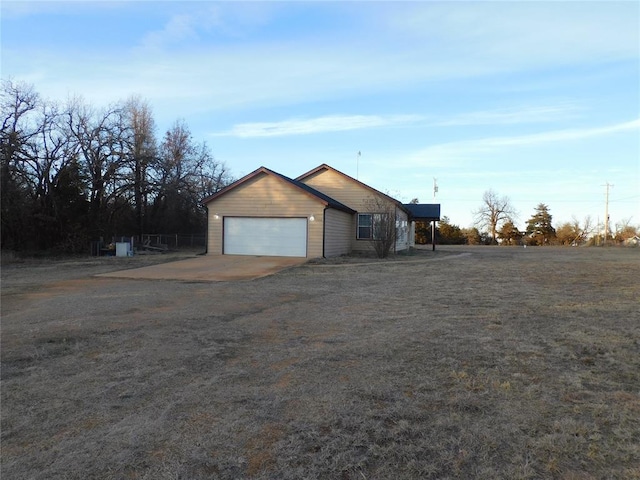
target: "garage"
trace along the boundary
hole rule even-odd
[[[307,218],[251,217],[223,217],[223,253],[229,255],[285,256],[290,257],[307,257]]]

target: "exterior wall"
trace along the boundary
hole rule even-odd
[[[362,252],[375,253],[375,248],[373,240],[359,239],[357,237],[357,219],[352,234],[352,251],[358,252]],[[362,211],[359,213],[375,213],[371,212]]]
[[[411,221],[413,222],[410,222],[409,239],[409,247],[415,247],[415,221]]]
[[[325,210],[324,222],[325,236],[324,257],[331,257],[350,253],[351,249],[352,234],[355,228],[354,220],[356,216],[340,210],[329,208]]]
[[[373,191],[336,172],[331,170],[323,169],[306,178],[301,179],[302,182],[329,196],[360,213],[380,213],[372,210],[370,203],[373,198],[377,196]],[[373,241],[367,240],[361,240],[357,239],[357,216],[354,215],[354,219],[351,234],[351,249],[354,251],[369,252],[374,251]],[[406,213],[401,210],[397,209],[398,212],[406,218]],[[379,197],[387,202],[386,197]],[[406,249],[408,245],[401,248]]]
[[[265,174],[260,174],[208,203],[208,254],[219,255],[223,253],[223,217],[228,216],[265,217],[309,217],[313,215],[315,221],[308,221],[307,258],[313,258],[322,257],[323,249],[323,203],[281,180],[271,175]]]
[[[409,249],[411,245],[411,235],[410,237],[411,230],[411,226],[408,221],[408,217],[407,213],[400,209],[396,207],[396,216],[397,222],[400,222],[400,229],[397,230],[396,237],[396,251],[401,251]]]
[[[304,183],[327,195],[332,198],[357,211],[363,213],[367,213],[367,200],[373,197],[374,192],[356,183],[350,179],[332,170],[321,170],[315,174],[300,180]]]

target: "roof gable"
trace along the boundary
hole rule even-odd
[[[203,199],[201,204],[205,205],[235,189],[262,174],[271,176],[300,191],[304,194],[308,195],[326,206],[344,211],[350,213],[355,213],[355,211],[349,207],[303,183],[280,174],[265,167],[261,167],[229,185],[212,195]]]
[[[406,206],[394,198],[346,174],[326,164],[323,164],[310,171],[301,175],[294,180],[304,182],[304,180],[316,175],[324,171],[330,171],[359,186],[364,189],[384,198],[393,203],[399,208],[407,213],[410,213]]]

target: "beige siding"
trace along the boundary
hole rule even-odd
[[[314,221],[308,221],[308,233],[307,258],[313,258],[322,257],[323,228],[322,223],[324,204],[311,196],[282,180],[271,175],[260,174],[208,203],[208,254],[222,254],[223,220],[224,216],[269,217],[307,217],[314,216]]]
[[[330,257],[337,256],[350,253],[351,247],[352,234],[354,230],[354,215],[338,210],[329,208],[325,210],[325,215],[324,219],[325,225],[325,244],[324,257]]]
[[[306,184],[327,195],[360,213],[380,213],[371,211],[370,201],[376,196],[375,192],[332,170],[323,169],[313,174],[300,180]],[[351,233],[351,248],[355,251],[373,251],[374,249],[372,241],[357,239],[357,216],[354,215],[354,221]]]
[[[301,179],[302,182],[355,210],[361,212],[367,212],[367,208],[366,204],[367,200],[373,197],[374,193],[370,190],[348,178],[332,170],[321,170],[311,176]]]

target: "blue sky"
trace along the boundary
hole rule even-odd
[[[206,140],[218,160],[224,161],[237,178],[263,165],[293,178],[324,162],[406,202],[415,197],[426,203],[433,202],[433,177],[440,187],[435,200],[454,224],[469,227],[487,189],[509,197],[519,213],[517,224],[523,228],[538,202],[549,205],[555,224],[588,216],[602,221],[605,210],[605,183],[613,184],[609,198],[611,224],[625,220],[640,226],[640,3],[635,1],[503,2],[418,1],[408,2],[208,2],[132,1],[56,2],[2,1],[2,77],[32,83],[44,97],[61,101],[78,94],[97,107],[138,95],[151,102],[160,138],[176,119],[185,119],[197,141]]]

